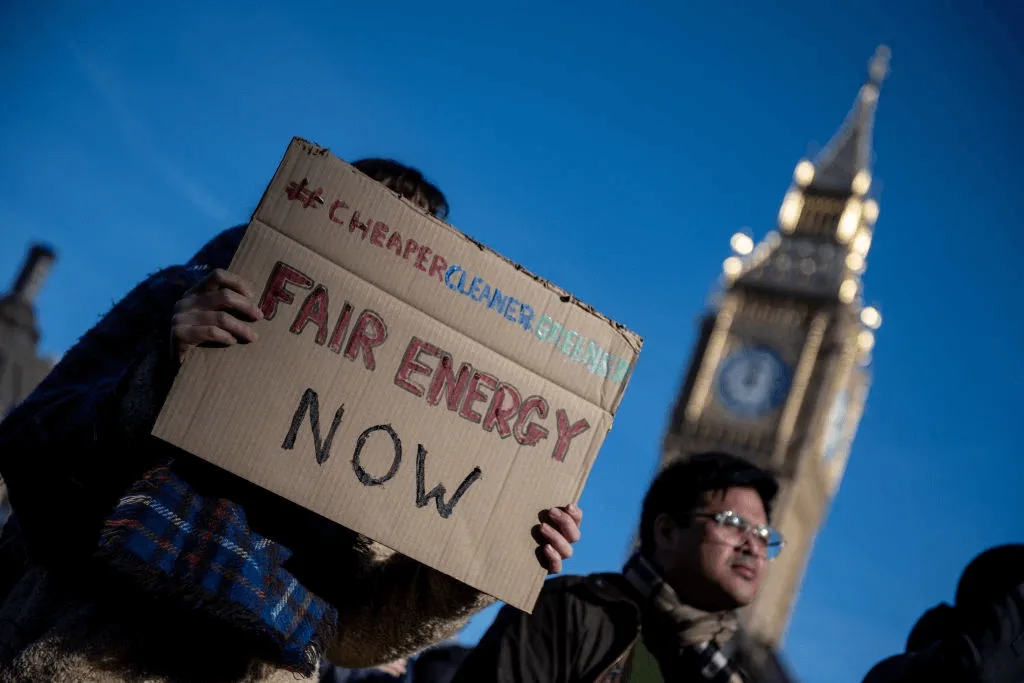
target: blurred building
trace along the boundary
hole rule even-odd
[[[696,452],[715,449],[736,453],[775,472],[783,483],[773,520],[786,539],[784,551],[772,564],[758,600],[742,614],[751,656],[764,662],[767,680],[786,680],[785,670],[773,654],[782,643],[815,537],[841,480],[870,384],[871,348],[882,316],[864,302],[862,278],[879,209],[872,192],[872,132],[880,86],[888,71],[888,49],[881,46],[870,63],[869,73],[844,124],[816,158],[799,162],[777,218],[777,228],[756,244],[752,236],[741,232],[732,238],[733,253],[723,263],[723,281],[712,308],[702,318],[696,346],[663,442],[663,465]]]
[[[16,405],[29,394],[46,375],[53,365],[52,360],[40,356],[38,347],[40,333],[36,319],[35,300],[55,258],[54,250],[42,245],[35,245],[29,251],[22,267],[15,278],[12,288],[0,298],[0,421]],[[5,487],[0,480],[0,530],[5,524],[10,513]]]

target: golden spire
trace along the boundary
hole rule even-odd
[[[860,89],[856,100],[840,129],[813,162],[813,176],[807,187],[832,192],[850,193],[862,196],[867,194],[871,186],[872,136],[876,109],[881,85],[889,72],[890,49],[880,44],[869,63],[868,77]]]

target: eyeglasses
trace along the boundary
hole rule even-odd
[[[703,512],[693,513],[691,517],[707,519],[713,521],[727,540],[737,544],[742,543],[745,537],[751,537],[757,545],[764,548],[768,559],[773,559],[778,556],[786,542],[777,530],[765,525],[754,524],[732,510],[728,510],[717,513]]]

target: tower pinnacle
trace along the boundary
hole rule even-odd
[[[811,190],[820,190],[831,193],[850,193],[861,196],[866,195],[871,186],[872,138],[874,121],[881,84],[888,74],[891,52],[887,46],[881,45],[876,50],[869,64],[867,79],[860,89],[856,99],[842,126],[812,163],[814,175],[807,187]]]

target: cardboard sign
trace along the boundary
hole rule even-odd
[[[230,268],[256,286],[264,319],[256,323],[258,343],[224,348],[196,348],[188,356],[154,428],[154,435],[349,528],[519,608],[531,611],[544,579],[531,533],[541,510],[577,501],[630,377],[643,340],[557,288],[418,209],[321,148],[295,138],[256,211]]]

